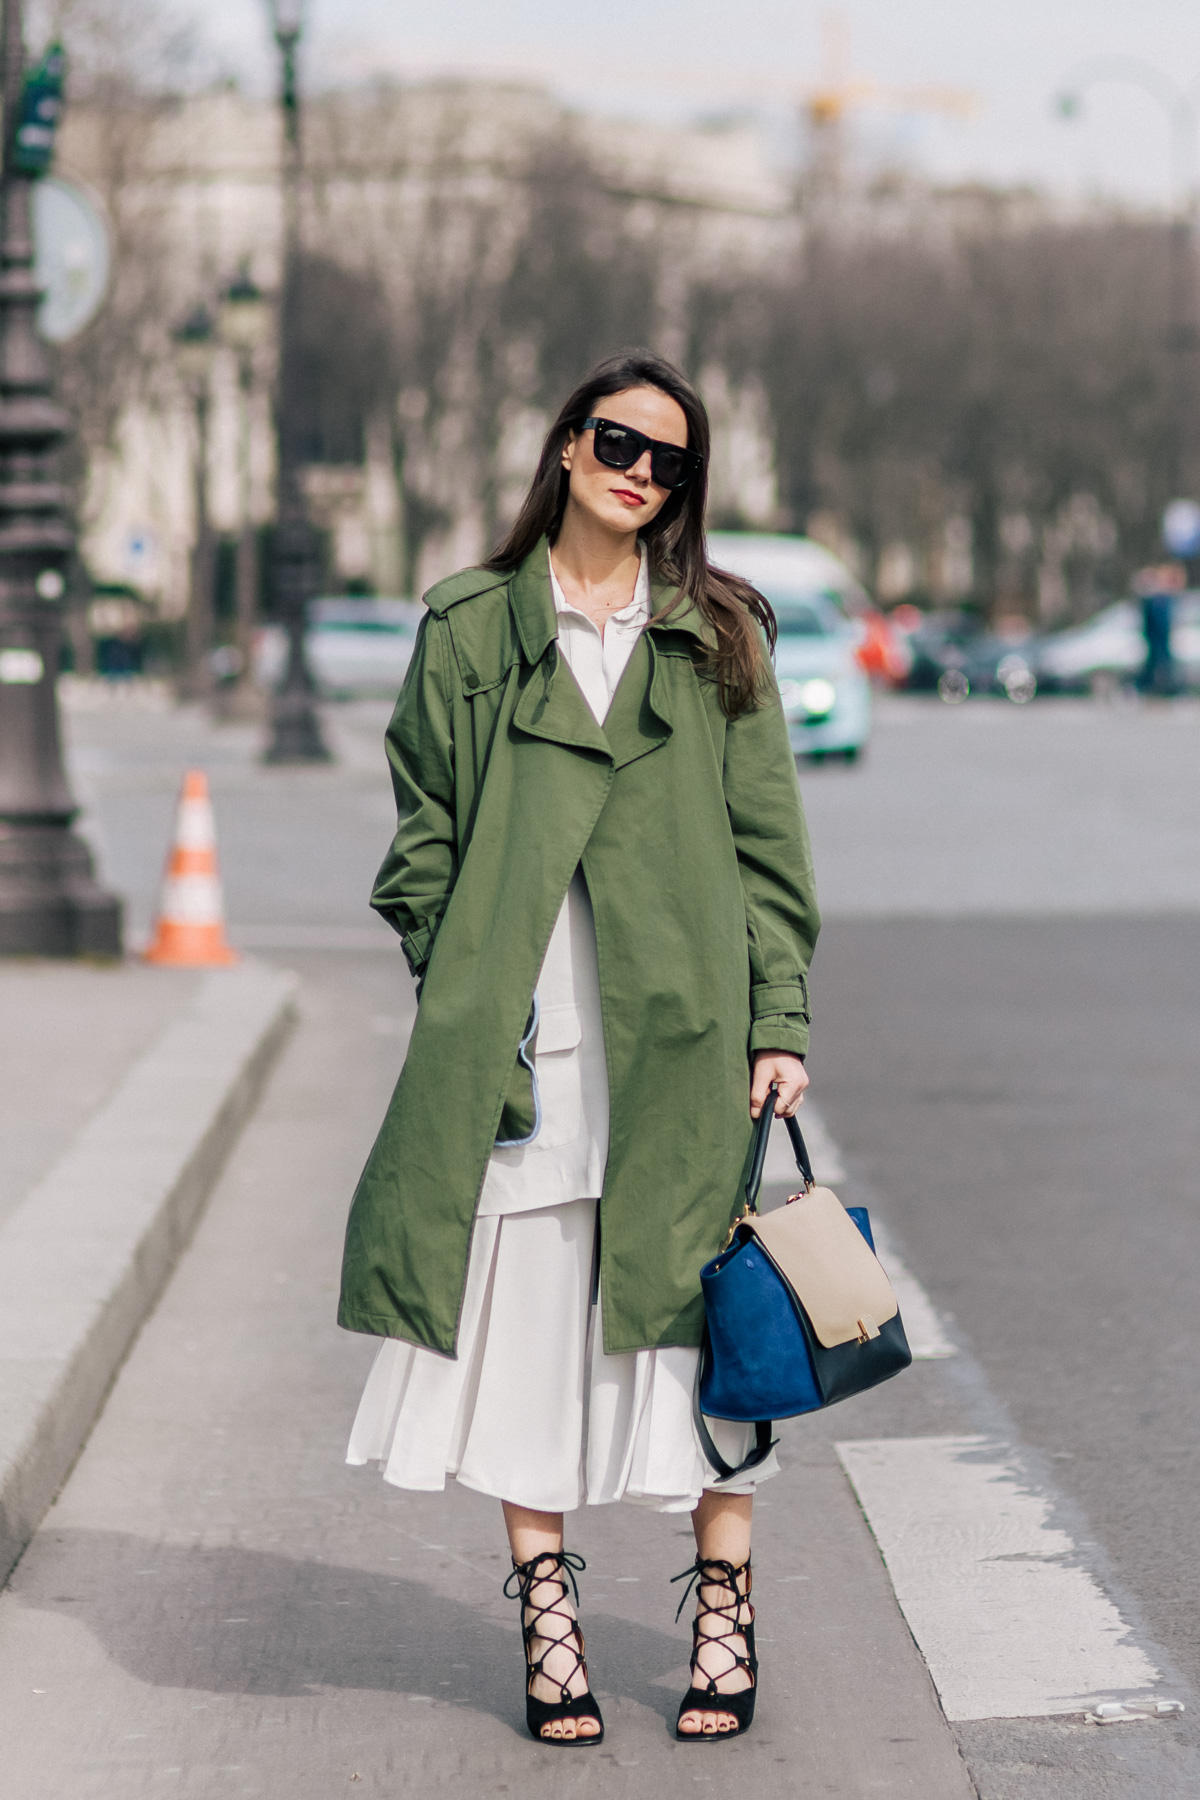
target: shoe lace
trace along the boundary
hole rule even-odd
[[[695,1592],[697,1609],[693,1625],[693,1652],[691,1660],[693,1675],[698,1672],[705,1677],[708,1696],[719,1696],[717,1682],[742,1668],[753,1679],[753,1670],[747,1654],[737,1652],[730,1640],[744,1637],[745,1627],[740,1619],[741,1605],[748,1604],[752,1623],[755,1609],[748,1601],[752,1586],[750,1559],[741,1565],[718,1559],[697,1558],[695,1563],[670,1580],[687,1582],[675,1616],[677,1623],[690,1596]],[[711,1673],[698,1663],[701,1647],[712,1646],[727,1658],[729,1666]],[[725,1627],[720,1630],[702,1630],[702,1622],[710,1618],[720,1619]],[[704,1590],[715,1588],[728,1596],[714,1601]],[[744,1573],[747,1583],[744,1595],[737,1583]]]
[[[520,1598],[522,1609],[522,1631],[528,1670],[528,1686],[538,1674],[560,1686],[562,1704],[571,1702],[569,1684],[579,1672],[587,1680],[584,1639],[577,1620],[572,1619],[570,1633],[559,1638],[538,1631],[540,1620],[549,1615],[565,1619],[559,1608],[570,1595],[579,1606],[576,1571],[583,1572],[586,1566],[585,1560],[574,1552],[544,1552],[527,1562],[518,1564],[514,1558],[512,1571],[505,1581],[503,1591],[507,1599]],[[548,1675],[544,1665],[551,1652],[557,1649],[568,1650],[574,1658],[574,1667],[563,1677]],[[552,1582],[559,1590],[549,1603],[541,1604],[530,1598],[533,1585]],[[535,1658],[531,1653],[535,1638],[540,1638],[546,1647]]]

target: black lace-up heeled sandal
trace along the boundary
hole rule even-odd
[[[579,1672],[588,1681],[584,1639],[577,1620],[570,1619],[570,1631],[556,1638],[538,1629],[542,1620],[552,1616],[565,1623],[568,1617],[558,1610],[571,1593],[578,1608],[579,1598],[575,1573],[587,1567],[582,1557],[564,1551],[542,1554],[523,1564],[516,1563],[504,1586],[505,1597],[521,1599],[522,1631],[527,1667],[526,1716],[529,1734],[540,1742],[571,1747],[598,1745],[605,1735],[601,1711],[588,1686],[584,1694],[572,1696],[568,1685]],[[592,1718],[600,1728],[593,1734],[568,1737],[543,1736],[544,1726],[566,1719],[578,1720]],[[547,1674],[544,1663],[555,1648],[570,1652],[576,1661],[565,1680]],[[558,1702],[547,1702],[533,1696],[531,1689],[538,1674],[561,1688]],[[530,1599],[535,1584],[552,1582],[559,1590],[550,1604],[543,1605]],[[544,1646],[540,1655],[533,1655],[537,1638]]]
[[[753,1720],[757,1688],[758,1666],[754,1637],[754,1607],[748,1602],[751,1589],[751,1558],[741,1565],[697,1557],[696,1562],[671,1581],[687,1580],[676,1616],[677,1622],[694,1587],[697,1598],[697,1613],[693,1624],[692,1685],[681,1700],[675,1734],[680,1741],[709,1743],[731,1739],[747,1732]],[[733,1715],[737,1727],[724,1730],[688,1732],[679,1730],[679,1721],[688,1713]],[[750,1685],[736,1692],[720,1692],[716,1683],[741,1668],[750,1676]],[[711,1675],[699,1661],[702,1648],[707,1646],[706,1661],[711,1668],[714,1649],[724,1666]],[[713,1617],[721,1620],[724,1628],[701,1632],[702,1622]],[[705,1588],[725,1590],[721,1599],[715,1602],[705,1597]],[[746,1654],[739,1654],[730,1639],[743,1638]],[[743,1604],[749,1609],[749,1620],[739,1623]],[[739,1589],[739,1577],[746,1576],[745,1594]],[[704,1686],[696,1685],[697,1676],[704,1678]]]

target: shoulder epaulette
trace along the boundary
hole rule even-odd
[[[451,606],[508,583],[510,573],[480,568],[471,568],[459,572],[435,584],[423,597],[426,607],[437,616],[442,616]]]

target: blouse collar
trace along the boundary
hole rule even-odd
[[[624,608],[609,615],[605,623],[640,629],[651,612],[648,556],[644,545],[639,542],[639,569],[631,599]],[[550,582],[556,615],[568,612],[580,617],[588,617],[566,599],[548,551]]]

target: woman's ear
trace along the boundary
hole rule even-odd
[[[575,446],[578,440],[578,433],[571,431],[563,447],[561,455],[561,465],[568,473],[571,471]]]

